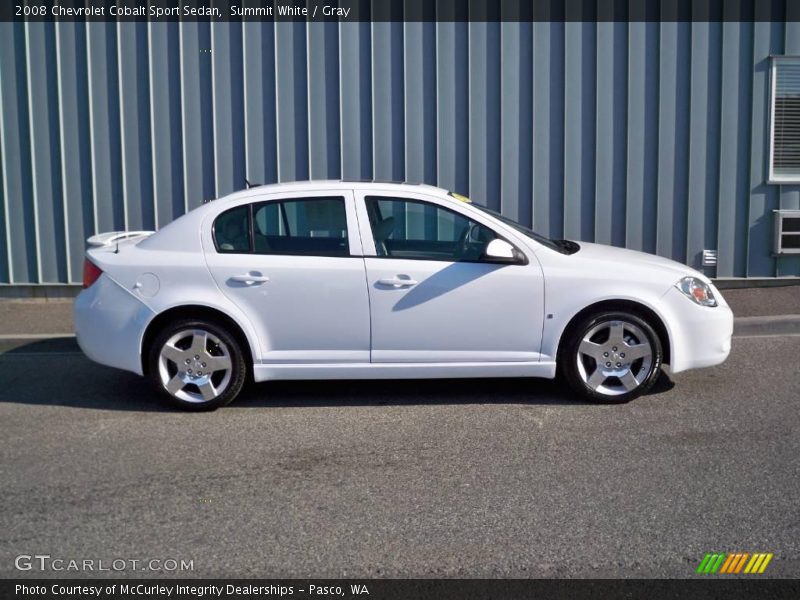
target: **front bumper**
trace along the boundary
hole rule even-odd
[[[92,286],[84,290],[77,296],[74,306],[74,320],[78,344],[87,357],[98,363],[143,375],[140,353],[142,339],[147,325],[155,315],[145,304],[110,278],[107,274],[103,274]]]
[[[672,287],[662,298],[665,311],[670,313],[666,320],[669,325],[671,346],[670,371],[674,373],[691,369],[718,365],[725,361],[730,353],[733,328],[733,313],[718,291],[714,290],[719,303],[717,307],[704,307],[696,304],[687,298],[676,288]]]

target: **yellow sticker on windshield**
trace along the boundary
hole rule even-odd
[[[463,195],[453,192],[449,192],[450,196],[459,201],[467,203],[471,203],[472,201],[467,197]]]

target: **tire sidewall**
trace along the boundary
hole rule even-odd
[[[174,406],[190,411],[210,411],[229,404],[240,392],[246,380],[247,368],[241,345],[231,333],[224,327],[215,322],[202,319],[182,319],[172,323],[161,330],[154,340],[149,350],[148,363],[148,374],[151,381],[161,396]],[[227,389],[219,396],[210,401],[198,403],[186,401],[175,397],[166,390],[160,379],[159,362],[161,349],[169,338],[176,333],[185,329],[202,329],[216,336],[228,347],[231,357],[231,377]]]
[[[577,392],[592,402],[610,404],[618,404],[625,403],[647,392],[654,384],[660,373],[663,355],[661,343],[657,333],[647,320],[638,314],[625,311],[605,311],[588,316],[572,328],[563,352],[559,358],[561,372],[568,384]],[[592,328],[601,323],[615,320],[628,322],[640,328],[647,337],[653,351],[653,357],[651,367],[645,380],[634,390],[623,394],[610,396],[598,392],[589,387],[583,380],[578,370],[577,362],[578,348],[585,334]]]

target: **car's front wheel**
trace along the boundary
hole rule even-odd
[[[188,410],[212,410],[230,403],[242,389],[246,378],[246,362],[239,342],[223,327],[213,322],[204,320],[186,319],[173,323],[162,330],[155,339],[151,347],[149,361],[149,375],[155,387],[175,405]]]
[[[571,387],[592,401],[606,403],[623,403],[639,396],[651,388],[659,376],[662,359],[662,347],[658,336],[651,325],[640,316],[629,312],[611,311],[591,315],[572,329],[559,359],[562,373]]]

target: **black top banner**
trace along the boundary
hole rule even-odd
[[[299,21],[318,22],[570,22],[631,22],[800,21],[800,1],[796,0],[1,0],[0,5],[0,21],[39,22],[67,22],[84,21],[205,22],[246,21],[263,22]]]

